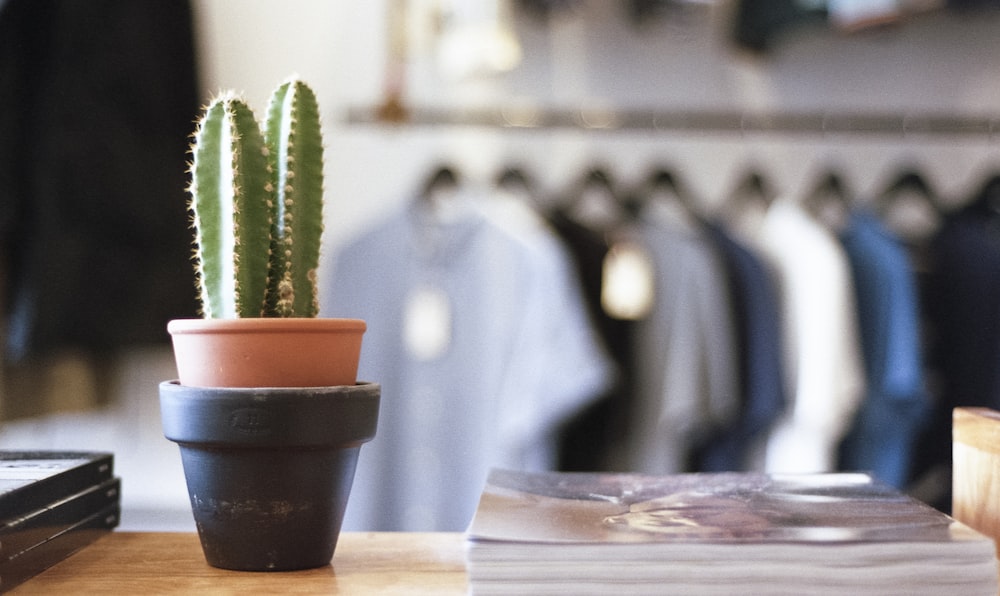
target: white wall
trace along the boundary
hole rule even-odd
[[[591,162],[608,163],[626,182],[637,179],[651,163],[672,163],[706,201],[719,201],[750,161],[764,165],[776,185],[790,193],[802,193],[823,163],[838,163],[847,173],[857,191],[874,194],[904,164],[918,164],[946,196],[961,197],[972,190],[984,171],[997,165],[997,142],[986,135],[953,137],[826,135],[615,133],[560,130],[522,132],[453,127],[405,127],[396,129],[344,124],[347,107],[380,103],[386,59],[386,12],[389,0],[359,2],[236,0],[196,0],[206,93],[222,88],[243,89],[253,104],[262,105],[272,86],[296,71],[316,86],[324,110],[327,135],[328,242],[331,248],[404,199],[434,163],[452,160],[471,178],[485,183],[504,163],[519,157],[550,190],[558,190]],[[418,14],[408,17],[411,36],[407,97],[415,105],[499,105],[522,102],[573,108],[597,103],[618,108],[687,109],[731,109],[758,112],[803,112],[994,115],[1000,110],[1000,45],[993,42],[1000,25],[999,12],[980,12],[964,17],[938,12],[911,18],[892,30],[843,35],[815,26],[794,31],[767,56],[755,57],[734,48],[727,30],[732,3],[721,0],[708,9],[692,9],[682,22],[666,22],[638,31],[623,17],[621,2],[588,0],[579,15],[545,25],[522,16],[516,26],[526,59],[514,73],[469,81],[452,81],[437,71],[432,34],[418,27],[430,20]],[[413,7],[435,6],[434,2],[409,0]]]

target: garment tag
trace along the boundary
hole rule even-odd
[[[655,293],[654,285],[655,277],[654,268],[651,258],[642,246],[634,242],[623,241],[613,244],[604,259],[602,271],[601,303],[604,310],[611,317],[622,320],[639,320],[648,315],[652,307]]]
[[[441,356],[449,347],[451,340],[451,325],[452,315],[449,299],[443,290],[429,286],[422,286],[413,290],[408,297],[405,305],[403,337],[405,346],[410,355],[417,360],[432,360]]]

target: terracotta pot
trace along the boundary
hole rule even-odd
[[[353,319],[296,318],[249,318],[245,319],[179,319],[168,322],[168,330],[172,339],[179,380],[182,385],[196,387],[322,387],[353,385],[356,381],[362,338],[366,328],[365,321]]]
[[[281,571],[329,565],[335,549],[354,476],[360,446],[375,436],[381,390],[377,383],[360,383],[350,386],[299,388],[191,388],[174,381],[160,383],[160,404],[164,435],[179,445],[194,518],[207,562],[214,567],[250,571]]]

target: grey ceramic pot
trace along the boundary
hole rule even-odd
[[[161,419],[165,436],[179,445],[194,517],[206,560],[212,566],[234,570],[275,571],[311,568],[327,565],[332,559],[351,488],[361,445],[375,437],[381,388],[375,383],[316,388],[190,388],[173,381],[160,384]]]

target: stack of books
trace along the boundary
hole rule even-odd
[[[493,470],[467,533],[466,558],[472,594],[916,594],[997,595],[998,563],[993,540],[866,474],[847,473],[784,475],[749,473],[684,474],[671,476],[571,473],[528,473]]]
[[[120,513],[120,479],[114,476],[113,455],[109,453],[0,451],[0,592],[5,592],[81,549],[118,525]]]

